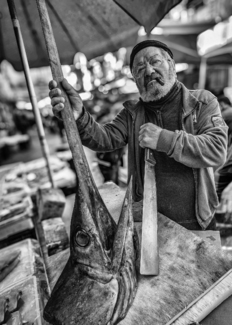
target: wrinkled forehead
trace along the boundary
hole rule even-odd
[[[150,59],[149,58],[154,56],[156,55],[161,56],[163,55],[161,49],[156,47],[147,47],[143,49],[142,49],[135,55],[133,63],[133,67],[134,67],[140,62],[146,61]]]

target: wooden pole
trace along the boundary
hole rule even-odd
[[[36,234],[36,237],[39,243],[40,249],[41,254],[44,262],[44,266],[45,272],[44,272],[47,283],[49,297],[51,295],[51,291],[50,282],[51,280],[49,276],[48,270],[48,263],[49,259],[47,245],[46,247],[46,242],[43,228],[41,220],[37,210],[37,212],[36,215],[32,218]]]
[[[26,81],[30,99],[32,106],[33,110],[38,133],[39,139],[41,146],[43,155],[45,159],[48,173],[49,179],[53,188],[54,188],[54,182],[52,174],[51,167],[49,161],[49,150],[45,136],[45,134],[40,113],[37,103],[36,95],[30,74],[30,70],[26,53],[24,43],[18,18],[17,17],[16,8],[13,0],[7,0],[11,17],[15,35],[20,55],[22,63]]]

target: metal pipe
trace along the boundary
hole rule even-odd
[[[205,88],[206,80],[207,64],[207,59],[203,57],[201,57],[201,60],[199,72],[199,82],[198,87],[199,89],[203,89]]]
[[[7,0],[10,13],[14,30],[15,35],[22,63],[26,81],[27,87],[34,114],[38,135],[42,150],[43,155],[45,159],[49,179],[53,188],[55,187],[51,168],[49,161],[49,149],[47,143],[40,113],[37,103],[36,95],[30,74],[30,70],[26,53],[23,39],[18,18],[17,17],[16,8],[13,0]]]

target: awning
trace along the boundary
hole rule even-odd
[[[232,39],[231,41],[222,46],[211,51],[205,54],[204,57],[205,58],[207,59],[207,63],[210,64],[231,64],[232,66]]]

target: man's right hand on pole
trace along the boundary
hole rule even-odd
[[[73,110],[75,120],[77,120],[81,115],[83,111],[83,103],[77,91],[70,85],[66,79],[63,79],[61,83],[62,86],[64,90],[69,98],[71,106]],[[57,83],[54,79],[49,82],[49,90],[50,88],[49,96],[51,99],[51,104],[53,108],[53,113],[56,117],[60,119],[60,112],[64,109],[64,105],[65,99],[62,95],[62,91],[58,88]]]

